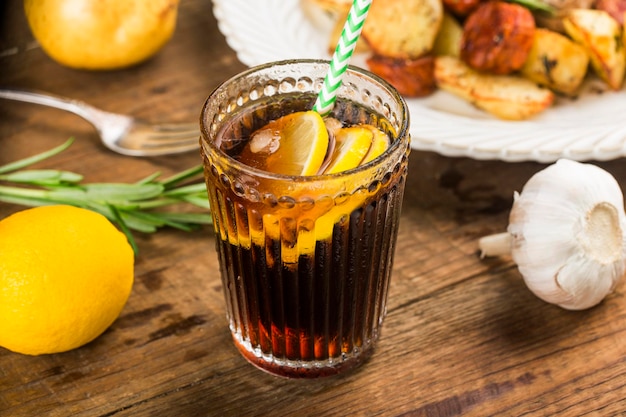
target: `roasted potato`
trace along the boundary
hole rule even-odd
[[[433,55],[443,55],[459,57],[460,53],[461,40],[463,33],[463,29],[460,23],[453,16],[446,12],[444,12],[440,30],[435,40],[432,51]]]
[[[434,92],[436,88],[434,77],[434,57],[429,55],[414,59],[392,58],[375,55],[367,59],[367,63],[371,71],[384,79],[394,86],[401,95],[408,97],[421,97],[426,96]]]
[[[481,73],[471,68],[459,59],[454,57],[441,56],[435,58],[435,80],[438,87],[470,102],[476,106],[502,119],[519,120],[527,119],[551,106],[554,99],[554,93],[548,89],[537,86],[534,82],[520,77],[508,75],[496,75]]]
[[[440,0],[387,0],[372,2],[367,19],[362,31],[362,35],[374,52],[378,55],[396,58],[407,58],[411,59],[420,57],[431,51],[443,17],[443,8]]]
[[[597,0],[595,4],[595,8],[597,9],[606,11],[612,17],[622,26],[624,26],[625,19],[626,13],[626,0]]]
[[[561,34],[547,29],[536,28],[533,45],[527,59],[520,71],[523,76],[539,84],[567,95],[575,94],[586,75],[589,62],[589,56],[583,47]]]
[[[571,36],[573,40],[582,45],[590,56],[591,66],[600,78],[604,80],[611,89],[616,90],[621,89],[626,68],[626,52],[622,37],[622,33],[619,23],[603,10],[583,9],[571,10],[563,22],[566,32]]]
[[[500,1],[490,1],[480,5],[465,21],[460,52],[461,59],[474,69],[485,71],[495,74],[508,74],[521,68],[524,63],[533,44],[535,25],[534,19],[529,10],[519,5]]]

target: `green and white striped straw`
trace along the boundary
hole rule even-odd
[[[321,90],[312,109],[324,117],[333,109],[336,99],[338,90],[341,85],[341,80],[348,67],[349,62],[355,48],[370,7],[372,0],[354,0],[350,10],[337,45],[330,63],[329,70],[324,80]]]

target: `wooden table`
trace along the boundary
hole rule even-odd
[[[510,163],[445,157],[432,153],[414,151],[411,160],[385,325],[374,356],[358,370],[341,376],[311,381],[296,381],[274,378],[247,364],[232,344],[226,320],[211,228],[193,233],[165,229],[155,234],[136,234],[139,246],[133,292],[119,319],[98,340],[67,353],[31,357],[0,349],[0,416],[128,416],[365,415],[369,416],[614,415],[626,411],[626,303],[623,286],[600,305],[588,311],[572,312],[544,303],[528,291],[510,258],[480,260],[477,251],[478,237],[505,229],[513,193],[544,165],[533,163]],[[135,68],[109,72],[87,72],[64,68],[49,59],[32,41],[19,0],[5,1],[0,42],[0,85],[37,89],[84,100],[104,109],[156,120],[196,121],[204,99],[220,81],[244,69],[219,32],[208,0],[185,0],[181,3],[177,30],[171,42],[153,59]],[[91,126],[74,115],[34,105],[0,101],[0,164],[52,148],[72,136],[77,139],[70,149],[38,166],[65,169],[83,174],[86,181],[134,181],[160,170],[165,176],[200,163],[199,153],[144,159],[118,155],[104,148]],[[626,184],[626,165],[622,159],[599,164]],[[24,208],[0,203],[0,218]]]

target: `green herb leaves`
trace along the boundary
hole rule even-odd
[[[135,183],[98,183],[82,184],[83,176],[72,172],[48,169],[38,170],[24,169],[29,166],[58,154],[70,146],[74,139],[70,139],[63,144],[48,151],[0,167],[0,201],[32,207],[41,205],[64,204],[90,209],[103,215],[119,226],[126,235],[135,252],[139,251],[130,230],[153,234],[160,227],[167,226],[186,231],[192,230],[203,224],[212,224],[206,189],[202,179],[202,166],[198,165],[159,182],[160,173],[155,173]],[[155,209],[174,206],[179,204],[196,206],[204,210],[201,213],[175,210],[161,211]]]

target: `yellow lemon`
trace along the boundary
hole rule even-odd
[[[358,167],[366,156],[371,147],[374,135],[372,130],[363,126],[353,126],[339,129],[334,136],[336,142],[334,151],[331,156],[329,165],[324,172],[330,174],[337,173]]]
[[[25,0],[24,4],[26,16],[33,35],[47,54],[52,58],[65,66],[82,69],[103,70],[127,67],[143,61],[158,52],[172,36],[175,28],[179,0]]]
[[[0,346],[16,352],[33,355],[61,352],[73,349],[92,341],[109,327],[119,315],[129,296],[133,282],[134,254],[125,236],[120,232],[102,215],[85,209],[61,205],[39,207],[18,212],[0,221]]]
[[[323,162],[327,151],[329,140],[328,133],[323,118],[316,112],[310,111],[292,113],[275,120],[255,132],[240,156],[240,160],[244,163],[274,173],[288,175],[313,175],[317,173]]]
[[[361,164],[365,164],[373,160],[385,152],[389,146],[390,139],[385,133],[378,129],[370,125],[363,125],[372,131],[373,135],[372,143],[370,148],[368,152],[363,159]]]

